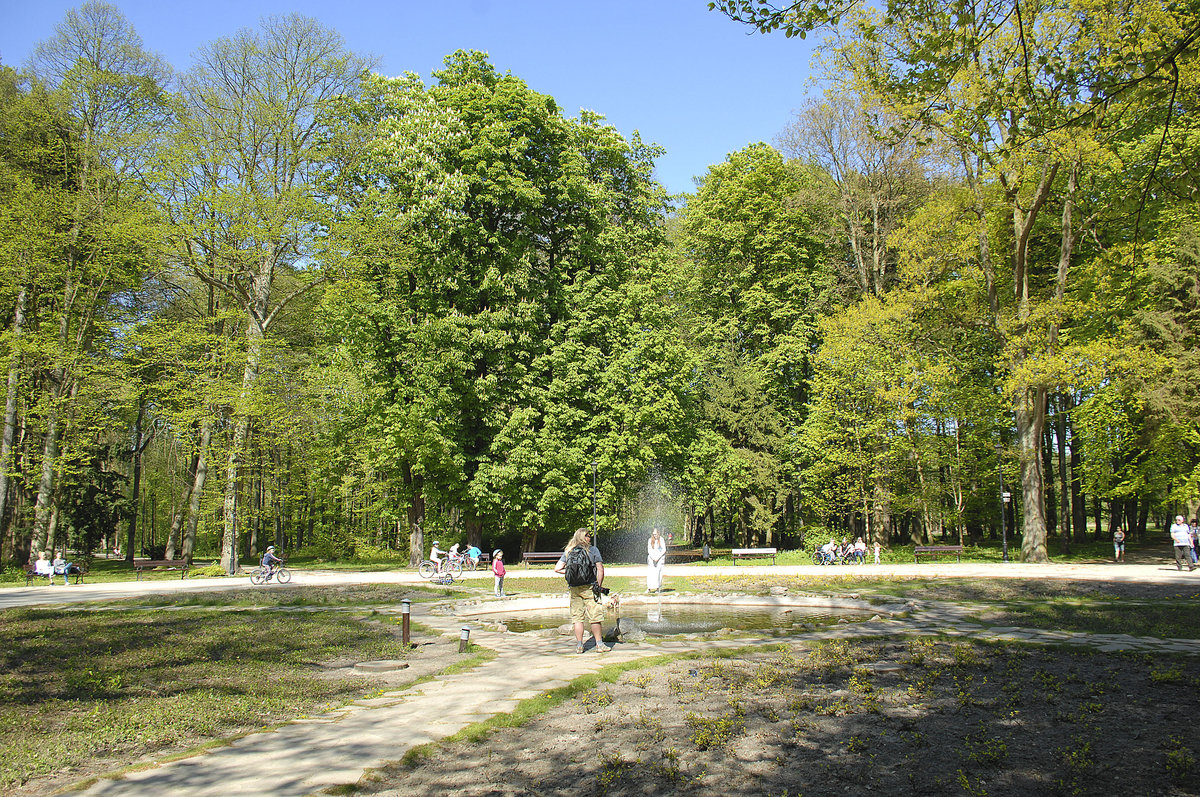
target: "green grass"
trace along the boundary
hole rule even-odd
[[[1173,600],[1168,603],[1139,603],[1133,606],[1128,602],[1066,600],[1014,602],[999,606],[978,607],[986,615],[988,625],[1015,625],[1032,628],[1090,633],[1123,634],[1161,638],[1200,639],[1200,600]]]
[[[387,628],[348,621],[343,613],[244,612],[197,609],[166,614],[154,611],[88,612],[13,610],[4,612],[0,630],[0,789],[63,768],[77,767],[95,758],[132,759],[155,750],[178,750],[321,711],[362,695],[365,679],[330,680],[317,677],[318,663],[339,657],[362,659],[403,658],[407,651]]]
[[[369,616],[374,606],[478,595],[480,589],[371,584],[323,587],[283,587],[138,598],[128,602],[105,602],[112,611],[25,609],[0,612],[0,792],[8,785],[97,758],[133,760],[151,752],[169,754],[326,709],[361,695],[365,680],[332,681],[315,678],[319,663],[335,658],[402,658],[405,653],[387,624],[348,621],[347,610]],[[765,593],[772,586],[785,586],[793,593],[841,594],[879,602],[906,599],[952,601],[966,606],[988,624],[1200,639],[1200,593],[1180,593],[1177,588],[1062,580],[881,578],[850,568],[834,577],[791,577],[751,571],[728,577],[707,574],[699,568],[685,578],[669,577],[666,587],[677,592]],[[484,735],[492,729],[517,726],[529,717],[628,668],[653,665],[652,659],[606,668],[592,681],[580,681],[564,692],[551,692],[506,715],[463,733]],[[563,580],[547,571],[546,575],[510,581],[514,594],[563,594]],[[645,588],[641,576],[615,576],[606,581],[616,592],[639,593]],[[473,667],[488,651],[478,649],[456,666]],[[176,613],[144,608],[150,604],[191,607]]]
[[[431,587],[394,584],[356,584],[334,587],[322,586],[274,585],[228,592],[218,590],[190,593],[153,594],[118,600],[106,601],[106,605],[138,607],[157,606],[218,606],[241,607],[340,607],[386,605],[397,605],[406,598],[414,602],[425,602],[472,597],[475,593],[452,587]]]

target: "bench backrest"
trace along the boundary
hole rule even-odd
[[[732,555],[753,555],[757,554],[766,555],[773,555],[777,554],[777,548],[746,548],[744,549],[732,549]]]

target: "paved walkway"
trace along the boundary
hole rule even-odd
[[[923,562],[919,564],[895,564],[840,566],[769,566],[759,565],[723,566],[666,565],[665,578],[684,576],[761,576],[765,574],[818,578],[865,577],[892,578],[1010,578],[1030,580],[1064,579],[1095,582],[1173,584],[1200,591],[1200,572],[1177,571],[1173,563],[1165,560],[1154,564],[1052,564]],[[58,604],[130,597],[163,592],[191,592],[253,588],[247,577],[234,579],[222,578],[199,578],[113,582],[63,586],[0,587],[0,609],[43,604]],[[361,572],[293,570],[293,585],[307,586],[390,583],[419,585],[428,583],[413,571],[367,573]],[[554,577],[546,567],[526,569],[518,565],[507,570],[509,582],[518,582],[522,579]],[[642,577],[646,573],[643,565],[613,565],[605,568],[609,575]],[[492,585],[491,572],[464,572],[465,582],[479,586]]]
[[[564,685],[603,666],[659,654],[779,644],[778,637],[667,641],[659,644],[618,644],[611,653],[574,655],[574,638],[552,639],[474,629],[471,640],[496,651],[498,657],[471,670],[364,699],[319,716],[296,720],[275,730],[251,734],[221,748],[112,779],[102,779],[81,793],[91,795],[217,797],[221,795],[303,795],[357,782],[366,771],[402,757],[411,747],[444,737],[495,714],[511,712],[520,701]],[[816,640],[902,635],[967,637],[984,640],[1088,646],[1106,651],[1139,650],[1200,655],[1200,641],[981,626],[965,619],[973,609],[950,604],[922,603],[908,617],[842,625],[791,639]],[[1190,585],[1196,578],[1157,566],[1127,566],[918,565],[917,574],[972,577],[981,575],[1018,577],[1018,569],[1035,568],[1022,577],[1100,579]],[[23,588],[0,591],[0,606],[69,602],[163,591],[230,588],[230,581],[197,582],[145,582],[138,584]],[[297,574],[296,584],[407,581],[404,574]],[[456,638],[462,621],[453,615],[431,614],[428,606],[413,605],[414,620]],[[787,575],[799,571],[844,575],[849,568],[753,568]],[[880,566],[879,574],[910,575],[903,566]],[[706,569],[748,574],[751,567]]]

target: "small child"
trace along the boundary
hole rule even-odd
[[[874,544],[874,564],[880,564],[880,553],[881,547],[877,540]]]
[[[268,580],[273,576],[275,569],[275,564],[278,563],[282,564],[283,560],[275,555],[275,545],[268,546],[261,559],[261,567],[264,571]]]
[[[494,576],[495,587],[494,589],[495,597],[505,597],[503,589],[503,584],[506,571],[503,560],[503,550],[497,549],[493,552],[492,559],[492,569]]]

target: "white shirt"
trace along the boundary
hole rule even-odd
[[[1189,526],[1186,524],[1175,523],[1170,528],[1170,533],[1174,546],[1191,546],[1191,535]]]

